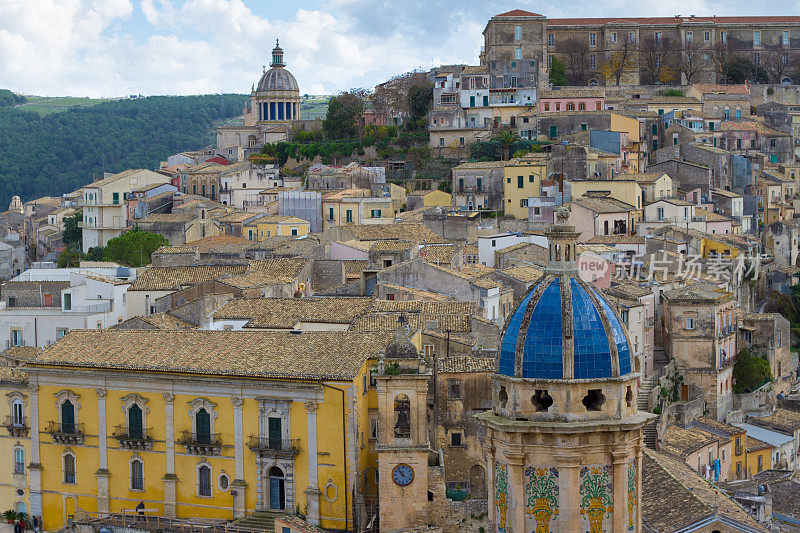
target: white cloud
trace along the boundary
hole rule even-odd
[[[253,12],[243,0],[31,0],[29,0],[0,0],[0,86],[35,94],[105,96],[129,94],[195,94],[207,92],[247,92],[260,76],[262,65],[268,64],[275,37],[280,38],[287,63],[304,93],[336,92],[359,86],[368,87],[407,70],[451,63],[477,63],[484,26],[491,15],[513,8],[500,0],[454,2],[450,0],[322,0],[317,9],[298,8],[281,19],[268,19]],[[605,0],[548,6],[546,15],[552,17],[595,16],[635,16],[689,14],[683,0],[663,0],[656,4],[630,0]],[[778,0],[767,7],[745,4],[744,0],[695,0],[690,9],[698,15],[735,14],[757,10],[789,14],[795,12],[794,0]],[[541,12],[542,5],[531,0],[519,0],[519,8]]]

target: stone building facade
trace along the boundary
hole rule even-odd
[[[800,16],[767,16],[706,17],[694,16],[616,18],[577,18],[549,19],[542,15],[521,10],[514,10],[491,18],[484,30],[485,45],[481,57],[481,65],[498,65],[500,60],[519,60],[540,62],[540,85],[546,88],[549,72],[548,56],[556,56],[566,63],[572,84],[617,85],[614,63],[620,66],[620,84],[687,83],[719,83],[723,81],[713,59],[725,53],[739,53],[757,65],[783,59],[783,54],[790,56],[800,50]],[[656,71],[650,67],[656,57],[673,67],[657,79],[652,79]]]

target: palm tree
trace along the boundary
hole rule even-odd
[[[503,151],[503,160],[508,160],[510,157],[510,147],[520,139],[516,134],[508,130],[504,130],[497,133],[493,139],[495,142],[499,143]]]

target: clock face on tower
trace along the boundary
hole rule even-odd
[[[410,485],[414,478],[414,471],[412,467],[406,464],[400,464],[395,466],[392,472],[392,478],[395,483],[400,486],[405,486]]]

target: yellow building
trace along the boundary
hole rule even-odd
[[[420,190],[418,191],[413,191],[408,194],[406,199],[410,209],[422,207],[443,206],[450,207],[452,202],[452,194],[439,190]],[[411,207],[412,202],[415,207]]]
[[[548,158],[547,154],[530,153],[522,157],[511,159],[504,167],[504,198],[503,205],[505,213],[519,219],[528,219],[528,200],[532,197],[537,197],[541,195],[541,181],[547,177],[547,166]]]
[[[638,173],[641,165],[644,161],[645,155],[643,149],[642,143],[647,141],[642,139],[641,130],[642,126],[637,118],[614,113],[610,114],[610,130],[625,133],[627,134],[627,145],[621,147],[622,151],[622,168],[624,172],[631,173]]]
[[[772,446],[769,444],[748,436],[746,439],[746,450],[747,478],[764,470],[771,469]]]
[[[0,423],[3,427],[0,431],[0,457],[4,458],[0,463],[0,491],[1,511],[12,509],[18,512],[28,512],[30,504],[28,476],[31,448],[29,417],[30,399],[26,373],[15,367],[0,367],[0,389],[5,397],[5,401],[0,402]],[[14,351],[31,350],[31,348],[13,348]]]
[[[266,215],[244,225],[243,228],[243,236],[249,240],[256,241],[262,241],[268,237],[277,236],[302,236],[310,234],[310,222],[297,217],[276,215]]]
[[[45,530],[58,530],[71,517],[132,510],[141,500],[152,516],[230,519],[260,510],[274,510],[305,515],[311,523],[333,529],[353,528],[353,497],[374,493],[376,458],[373,444],[366,443],[377,423],[377,401],[370,369],[393,337],[385,332],[252,332],[184,330],[74,330],[52,345],[27,366],[31,386],[30,417],[32,427],[31,464],[41,465],[31,472],[31,513],[43,516]]]
[[[393,222],[395,214],[392,197],[371,197],[369,189],[345,189],[324,196],[322,200],[323,229],[327,229],[333,226],[346,225],[355,225],[379,223],[389,223]]]
[[[633,206],[638,210],[642,210],[643,200],[643,192],[641,187],[637,181],[632,179],[622,179],[616,178],[612,180],[573,180],[570,182],[572,198],[577,198],[584,196],[602,194]]]

